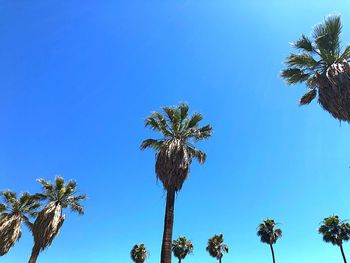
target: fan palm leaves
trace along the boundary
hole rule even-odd
[[[57,235],[65,219],[65,215],[63,215],[63,209],[70,208],[71,212],[76,212],[81,216],[84,212],[84,208],[80,202],[86,199],[86,195],[77,195],[77,185],[75,181],[71,180],[66,183],[62,177],[56,176],[54,183],[39,178],[38,181],[42,186],[42,192],[40,195],[41,199],[48,202],[42,211],[39,212],[32,228],[32,232],[34,239],[34,245],[29,263],[35,263],[40,252],[49,246]]]
[[[162,136],[158,139],[147,139],[142,142],[141,147],[142,150],[150,148],[156,151],[156,162],[155,169],[157,178],[162,182],[164,188],[167,192],[166,207],[161,257],[161,263],[171,263],[172,239],[174,212],[175,193],[181,190],[183,184],[188,176],[191,163],[194,157],[201,165],[205,162],[206,157],[205,153],[195,148],[194,143],[212,136],[212,128],[210,125],[198,126],[204,117],[199,113],[189,116],[189,105],[182,103],[174,107],[163,107],[163,113],[153,112],[145,121],[145,126],[157,132]]]
[[[342,25],[340,16],[329,16],[323,23],[318,25],[314,28],[312,38],[303,35],[292,45],[301,52],[294,54],[290,54],[285,61],[287,68],[282,71],[281,75],[286,81],[288,85],[294,85],[300,83],[305,83],[309,90],[300,100],[300,105],[309,104],[318,95],[318,100],[324,109],[328,111],[336,118],[340,120],[350,121],[350,68],[348,64],[350,57],[350,45],[342,50],[341,47],[340,35],[342,30]]]
[[[208,239],[208,243],[206,249],[207,251],[210,255],[211,256],[217,259],[219,262],[220,263],[222,262],[222,258],[224,254],[224,253],[228,253],[229,249],[227,245],[225,244],[224,243],[224,239],[223,234],[217,234],[219,235],[214,235],[212,238]]]
[[[173,241],[172,245],[172,249],[174,256],[178,258],[178,262],[181,263],[182,260],[189,254],[193,253],[193,245],[191,241],[186,239],[186,237],[182,236],[181,235],[178,239],[174,240]]]
[[[0,193],[4,202],[0,204],[0,256],[5,255],[16,242],[20,239],[21,235],[21,227],[24,222],[28,227],[32,227],[31,226],[30,218],[35,217],[37,213],[37,209],[41,206],[38,202],[38,198],[29,194],[28,192],[22,193],[18,198],[16,193],[12,191],[4,191]]]
[[[345,221],[341,221],[339,217],[337,215],[333,215],[333,216],[328,217],[323,220],[320,227],[319,228],[319,233],[323,235],[323,240],[328,243],[339,246],[344,262],[345,263],[347,262],[343,248],[343,243],[344,241],[348,241],[350,238],[350,225],[349,223]]]
[[[258,227],[257,235],[259,236],[262,243],[265,243],[269,245],[271,250],[273,261],[273,263],[275,263],[275,256],[273,246],[277,241],[278,239],[282,237],[282,230],[278,228],[276,228],[276,224],[274,220],[272,219],[265,219]]]
[[[148,252],[144,244],[135,244],[131,250],[130,255],[132,260],[136,263],[142,263],[146,260],[148,256]]]

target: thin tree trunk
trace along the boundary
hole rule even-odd
[[[223,262],[222,261],[222,257],[219,258],[219,263]]]
[[[31,256],[29,262],[30,263],[36,263],[38,257],[40,252],[40,247],[39,247],[35,245],[34,246],[32,250]]]
[[[343,247],[341,243],[340,248],[344,262],[344,263],[348,263],[347,262],[343,248]]]
[[[162,244],[161,259],[161,263],[171,263],[171,259],[172,237],[173,228],[174,216],[175,191],[174,189],[168,189],[167,194],[166,207],[164,223],[164,227]]]
[[[272,244],[270,244],[271,254],[272,252],[273,263],[275,263],[275,259],[274,250]]]
[[[181,257],[178,262],[179,263],[181,263]]]

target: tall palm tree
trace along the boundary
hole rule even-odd
[[[186,239],[186,237],[182,236],[181,235],[178,239],[174,240],[173,241],[172,245],[172,249],[174,256],[178,258],[178,263],[182,263],[180,262],[189,254],[193,253],[193,245],[191,241]]]
[[[17,194],[11,191],[4,191],[0,193],[4,201],[0,205],[0,256],[5,255],[16,242],[20,239],[21,235],[21,226],[23,222],[29,227],[31,227],[30,218],[36,216],[37,210],[40,206],[38,202],[38,198],[29,194],[28,192],[22,193],[18,199]]]
[[[211,256],[217,259],[219,262],[220,263],[222,262],[222,258],[224,253],[228,253],[229,249],[227,245],[225,244],[224,243],[224,239],[223,234],[218,234],[220,235],[214,235],[212,238],[208,239],[208,243],[206,249],[207,251],[210,255]]]
[[[328,243],[331,243],[340,247],[341,252],[344,262],[345,263],[347,262],[343,248],[343,243],[344,241],[348,241],[350,238],[350,224],[344,221],[341,221],[338,216],[334,215],[326,218],[323,220],[319,229],[319,233],[323,235],[323,240]]]
[[[172,237],[174,214],[175,193],[180,191],[184,182],[188,176],[190,166],[193,158],[197,159],[201,164],[205,162],[206,154],[194,147],[193,143],[210,137],[212,134],[212,128],[209,124],[202,127],[198,125],[203,118],[200,113],[196,113],[191,116],[188,116],[189,106],[183,103],[175,107],[163,107],[164,113],[154,112],[145,120],[145,126],[150,128],[160,133],[161,139],[147,139],[142,142],[141,149],[151,148],[156,151],[156,162],[155,169],[157,178],[161,181],[167,193],[163,235],[161,257],[161,263],[171,263]]]
[[[131,250],[130,255],[132,260],[136,263],[142,263],[146,260],[148,256],[148,252],[144,244],[135,244]]]
[[[309,90],[300,100],[300,105],[308,104],[318,95],[318,101],[325,110],[331,113],[334,118],[345,121],[350,121],[350,67],[348,63],[350,56],[350,46],[348,46],[342,51],[340,37],[342,26],[340,16],[329,16],[322,24],[318,25],[314,28],[312,37],[311,39],[304,35],[292,45],[301,52],[289,55],[285,62],[287,68],[282,71],[281,75],[286,81],[288,85],[293,85],[299,83],[305,83]]]
[[[70,208],[71,211],[76,212],[80,215],[84,214],[84,207],[79,202],[86,199],[86,195],[77,195],[77,185],[75,181],[71,180],[65,183],[63,178],[57,175],[54,183],[39,178],[38,181],[42,186],[42,194],[40,194],[41,199],[48,202],[46,206],[39,213],[32,227],[32,232],[34,239],[34,244],[29,262],[30,263],[35,263],[40,252],[52,244],[52,242],[58,233],[65,219],[65,215],[63,215],[63,209]]]
[[[265,219],[258,227],[257,235],[261,238],[261,242],[268,244],[270,247],[272,255],[273,263],[275,263],[275,256],[273,246],[277,241],[278,239],[282,237],[282,230],[278,228],[275,228],[276,224],[274,220],[272,219]]]

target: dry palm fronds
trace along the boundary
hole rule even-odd
[[[33,231],[34,241],[36,245],[42,250],[51,245],[53,240],[59,232],[60,229],[64,221],[64,216],[62,216],[62,209],[61,205],[60,205],[55,202],[50,202],[38,215],[33,226]]]
[[[179,191],[181,188],[188,175],[189,170],[189,166],[191,162],[191,158],[183,142],[177,139],[173,139],[172,141],[166,142],[160,150],[157,157],[156,166],[156,173],[158,178],[163,182],[164,188],[168,190],[171,187],[175,189],[175,191]]]
[[[330,112],[334,118],[345,121],[350,121],[350,67],[346,60],[338,63],[334,63],[331,67],[329,67],[325,73],[318,77],[318,90],[319,96],[318,100],[322,107],[326,110]]]
[[[17,215],[9,215],[2,217],[0,221],[0,256],[2,256],[6,254],[15,243],[15,242],[19,240],[21,236],[21,227],[22,221],[21,216]]]

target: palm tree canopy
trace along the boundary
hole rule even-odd
[[[341,221],[339,217],[335,215],[326,218],[323,220],[319,229],[319,233],[323,235],[323,240],[326,242],[331,243],[334,245],[341,245],[344,241],[348,241],[350,238],[350,224],[345,221]]]
[[[32,195],[27,192],[22,193],[17,199],[17,193],[7,190],[9,191],[4,191],[0,193],[4,201],[0,205],[0,219],[14,215],[19,215],[26,223],[30,224],[29,218],[37,216],[38,211],[37,211],[40,206],[39,199],[38,195]]]
[[[282,237],[282,230],[278,228],[275,228],[276,224],[274,220],[272,219],[265,219],[258,227],[257,235],[260,237],[261,241],[261,242],[266,243],[271,245],[276,243],[277,240]]]
[[[172,250],[174,254],[174,256],[178,258],[179,259],[183,259],[189,254],[193,253],[193,245],[191,241],[186,239],[186,237],[182,236],[181,235],[178,239],[174,240],[173,241],[172,246]]]
[[[142,263],[146,260],[148,256],[148,252],[144,244],[135,244],[131,250],[130,255],[132,260],[136,263]]]
[[[40,198],[49,202],[53,202],[60,205],[63,208],[70,208],[72,212],[76,212],[81,215],[84,214],[84,206],[79,202],[86,200],[86,195],[77,195],[77,183],[73,180],[69,180],[66,184],[64,180],[61,176],[55,176],[55,182],[47,181],[43,179],[36,180],[42,185],[42,194],[39,194]]]
[[[160,133],[162,137],[159,139],[147,139],[142,142],[141,149],[151,148],[155,150],[157,155],[156,170],[157,177],[161,180],[166,189],[173,188],[178,192],[181,188],[183,183],[186,179],[188,175],[188,170],[193,158],[197,159],[201,164],[205,162],[206,157],[205,153],[195,148],[194,143],[201,140],[211,137],[212,133],[212,128],[209,124],[201,127],[199,125],[203,118],[199,112],[189,116],[189,105],[182,103],[174,107],[162,107],[164,113],[154,112],[145,120],[145,126]]]
[[[208,243],[206,249],[210,255],[211,256],[219,260],[220,259],[223,257],[223,253],[228,253],[229,249],[227,245],[225,244],[224,243],[224,239],[223,234],[218,234],[220,235],[214,235],[212,238],[208,239]]]
[[[29,194],[28,192],[22,193],[18,198],[16,193],[11,191],[4,191],[0,193],[2,197],[3,201],[0,205],[0,256],[5,255],[14,245],[21,237],[22,233],[21,226],[23,222],[32,230],[32,224],[29,220],[30,217],[35,217],[37,213],[37,209],[41,206],[38,202],[38,198]]]
[[[335,63],[344,62],[348,62],[350,58],[350,46],[348,46],[343,50],[341,49],[340,38],[342,27],[340,16],[329,16],[323,23],[316,26],[313,31],[312,38],[302,35],[300,39],[293,44],[294,47],[301,52],[294,54],[290,54],[285,61],[287,68],[282,71],[281,75],[286,81],[288,85],[292,85],[305,82],[310,91],[303,96],[300,101],[300,105],[308,104],[315,98],[317,94],[316,90],[319,86],[318,77],[322,75]]]

